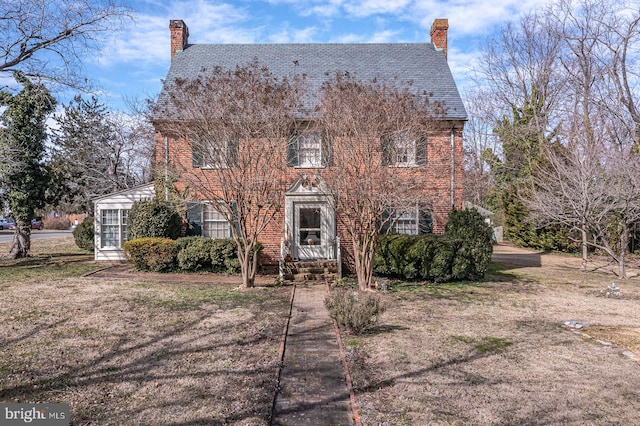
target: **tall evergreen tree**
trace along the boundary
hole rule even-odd
[[[10,255],[15,258],[28,256],[30,249],[31,220],[36,209],[44,206],[46,202],[46,193],[49,183],[49,172],[44,163],[45,145],[47,139],[46,120],[55,107],[56,101],[44,86],[33,83],[21,73],[16,72],[13,77],[24,87],[16,96],[4,91],[0,91],[0,106],[6,106],[1,118],[3,126],[0,130],[0,150],[2,154],[0,173],[0,186],[4,189],[11,211],[16,223],[16,229]]]
[[[544,100],[532,87],[532,96],[522,108],[514,108],[512,117],[501,120],[494,130],[501,140],[503,149],[503,161],[500,167],[493,167],[494,173],[497,172],[495,178],[500,191],[500,202],[504,215],[504,220],[507,236],[514,244],[525,245],[537,245],[537,235],[533,225],[527,220],[528,210],[524,201],[528,196],[532,180],[533,173],[542,159],[542,147],[547,142],[546,130],[547,124],[544,114]],[[493,161],[500,161],[495,156]]]

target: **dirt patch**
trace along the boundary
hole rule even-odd
[[[571,256],[551,255],[499,246],[494,257],[496,261],[486,282],[434,286],[430,285],[395,284],[385,296],[388,308],[377,330],[363,337],[343,336],[359,412],[365,425],[470,424],[482,425],[497,424],[635,424],[640,407],[640,364],[623,353],[637,346],[640,321],[640,281],[634,271],[630,280],[618,280],[604,264],[592,265],[589,273],[579,272],[580,259]],[[624,291],[621,298],[606,298],[602,292],[613,280]],[[594,339],[565,328],[566,320],[589,325],[580,332],[593,334]],[[598,339],[613,341],[613,345],[601,344]]]

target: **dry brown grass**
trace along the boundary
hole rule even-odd
[[[198,276],[192,283],[185,274],[175,283],[170,276],[143,274],[114,278],[90,276],[83,279],[80,274],[101,267],[89,257],[74,251],[68,241],[35,240],[33,246],[35,257],[20,262],[3,260],[0,264],[0,401],[25,402],[63,402],[71,405],[73,425],[173,425],[220,424],[261,425],[268,424],[274,388],[280,336],[286,319],[289,288],[262,287],[250,290],[238,290],[239,279],[235,283],[227,277],[219,284],[214,276]]]
[[[621,353],[625,350],[638,349],[640,324],[640,281],[635,270],[630,271],[633,278],[626,281],[616,280],[609,270],[613,267],[601,259],[595,272],[578,273],[579,259],[565,256],[535,254],[498,247],[496,258],[504,262],[496,264],[486,282],[435,286],[427,285],[397,285],[386,295],[388,309],[375,332],[363,337],[343,336],[359,412],[364,425],[425,425],[429,424],[478,425],[508,424],[513,425],[566,424],[579,425],[638,424],[640,413],[640,364]],[[613,280],[623,289],[623,298],[604,298],[601,293]],[[593,339],[563,327],[564,321],[573,321],[590,324],[584,329]],[[613,346],[604,345],[596,339],[611,341]]]

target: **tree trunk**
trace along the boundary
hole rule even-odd
[[[586,271],[587,267],[588,257],[588,246],[587,233],[585,229],[585,225],[583,223],[583,227],[581,231],[582,237],[582,256],[581,269],[582,271]]]
[[[240,262],[242,279],[242,286],[245,288],[253,288],[255,283],[255,276],[257,264],[257,256],[258,254],[254,252],[254,250],[246,244],[238,244],[238,257]]]
[[[618,265],[619,267],[619,277],[622,279],[627,279],[626,272],[626,253],[628,245],[628,227],[624,224],[621,233],[620,238],[619,261]]]
[[[26,223],[21,220],[16,220],[16,226],[14,235],[13,240],[13,244],[9,254],[10,257],[14,259],[28,257],[30,253],[30,247],[31,239],[30,241],[31,226],[30,222]]]

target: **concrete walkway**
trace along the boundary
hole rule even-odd
[[[274,415],[272,424],[280,426],[303,426],[307,425],[320,426],[328,425],[335,426],[353,425],[353,415],[350,404],[350,395],[347,385],[334,325],[324,305],[324,299],[327,293],[326,284],[301,284],[296,287],[293,300],[292,311],[286,342],[283,365],[280,377],[280,390],[276,397]]]

